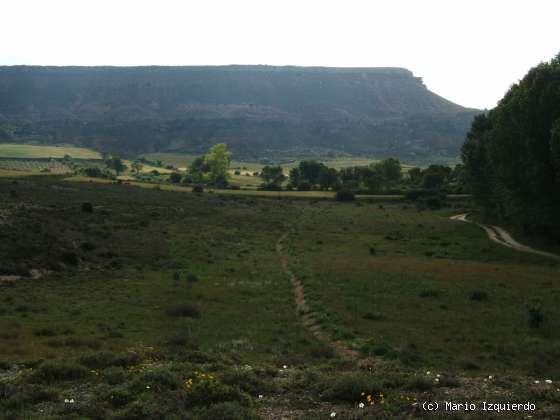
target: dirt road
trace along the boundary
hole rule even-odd
[[[451,216],[450,219],[475,224],[483,229],[488,235],[489,239],[499,244],[516,250],[521,252],[530,253],[554,259],[560,262],[560,255],[538,250],[519,243],[506,231],[498,226],[481,224],[467,220],[468,213]]]

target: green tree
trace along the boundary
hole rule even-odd
[[[218,144],[215,144],[205,156],[204,159],[204,163],[208,168],[208,177],[210,182],[214,184],[227,184],[228,175],[228,171],[231,161],[231,154],[228,150],[226,145],[222,143]]]
[[[268,186],[281,187],[282,183],[285,181],[286,177],[283,172],[282,166],[270,166],[266,165],[268,166],[263,167],[260,173],[260,176]]]
[[[106,160],[106,164],[108,168],[114,170],[117,176],[121,173],[125,171],[127,167],[123,162],[121,158],[117,156],[111,156]]]
[[[419,167],[414,167],[409,170],[407,174],[409,179],[412,184],[418,184],[422,182],[422,171]]]
[[[320,186],[322,190],[327,190],[331,189],[335,190],[340,188],[340,181],[338,176],[338,172],[333,168],[328,168],[325,166],[322,170],[319,175],[318,181]]]
[[[527,233],[537,233],[553,237],[560,238],[560,222],[557,216],[560,212],[560,199],[558,177],[558,133],[557,122],[560,118],[560,61],[558,56],[548,63],[542,63],[531,69],[518,84],[513,85],[495,108],[475,118],[462,149],[462,155],[466,182],[483,211],[483,216],[518,225]]]
[[[556,185],[560,187],[560,117],[555,122],[551,131],[551,138],[550,143],[551,153],[551,157],[555,173]],[[560,64],[560,58],[556,58],[559,60]]]
[[[169,176],[169,180],[173,183],[178,183],[181,181],[182,177],[180,173],[176,172],[172,172]]]
[[[395,185],[401,180],[402,176],[402,168],[399,160],[394,158],[389,158],[379,162],[374,166],[380,169],[381,174],[386,182],[391,186]]]

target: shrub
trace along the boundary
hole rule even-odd
[[[96,249],[96,244],[92,242],[87,241],[80,244],[80,248],[84,251],[92,251]]]
[[[469,296],[469,299],[473,301],[486,301],[488,298],[488,296],[486,292],[478,290],[474,290],[476,291],[471,292]]]
[[[300,191],[310,191],[312,186],[307,182],[302,182],[297,185],[297,190]]]
[[[539,328],[543,323],[545,318],[541,300],[537,299],[533,299],[527,307],[529,319],[529,326],[532,328]]]
[[[63,251],[60,255],[59,260],[60,258],[60,261],[68,265],[73,266],[77,266],[79,263],[79,258],[77,254],[75,252],[71,251]]]
[[[88,213],[92,213],[93,211],[93,206],[91,202],[84,202],[83,204],[82,202],[81,208],[82,212]]]
[[[167,340],[167,344],[175,346],[187,346],[192,348],[196,348],[196,346],[193,342],[193,338],[191,333],[188,331],[180,331],[173,335]]]
[[[134,378],[130,385],[130,390],[139,393],[145,391],[147,386],[149,386],[151,390],[159,391],[160,392],[164,390],[178,390],[181,386],[181,382],[178,377],[177,377],[167,369],[162,368],[152,370],[143,372]]]
[[[198,276],[192,273],[189,273],[186,277],[187,282],[192,283],[198,282],[199,280]]]
[[[138,365],[141,361],[141,357],[134,353],[124,353],[118,354],[110,352],[97,352],[95,353],[87,354],[80,357],[79,362],[84,365],[92,369],[103,369],[112,366],[126,367],[129,366]]]
[[[177,173],[178,172],[174,172],[169,175],[169,180],[173,183],[177,183],[181,182],[182,177],[181,174]]]
[[[170,316],[185,317],[191,317],[196,318],[200,317],[200,312],[198,308],[193,304],[183,303],[184,304],[179,304],[169,308],[166,310],[166,314]]]
[[[221,374],[220,377],[221,382],[227,385],[239,387],[242,391],[255,395],[272,392],[275,389],[268,377],[266,380],[258,376],[255,371],[251,370],[231,369]]]
[[[364,320],[365,319],[377,321],[380,321],[385,319],[385,317],[382,313],[378,312],[368,312],[363,315]]]
[[[35,330],[34,329],[34,334],[35,336],[52,337],[57,335],[58,333],[57,329],[53,327],[43,327]]]
[[[84,169],[84,174],[89,177],[101,177],[104,175],[99,167],[89,167]]]
[[[256,420],[260,418],[250,408],[242,406],[237,402],[229,401],[227,402],[221,402],[212,405],[206,409],[199,409],[196,418],[200,420],[214,420],[218,419],[223,420]]]
[[[327,386],[321,394],[322,398],[330,401],[337,400],[355,402],[362,399],[362,393],[373,395],[377,395],[381,392],[381,388],[372,375],[364,372],[356,372],[354,373],[344,374],[334,378],[329,378]]]
[[[108,401],[115,407],[122,407],[126,405],[135,399],[135,396],[130,391],[130,390],[123,386],[112,387],[108,392],[101,394],[100,399],[103,401]]]
[[[70,380],[77,380],[85,378],[88,374],[88,370],[84,367],[80,365],[68,362],[44,362],[30,377],[31,382],[52,383]]]
[[[216,403],[231,402],[236,402],[243,406],[248,407],[252,407],[252,401],[249,395],[243,392],[236,386],[231,386],[223,384],[215,380],[202,380],[194,384],[187,394],[186,402],[187,406],[195,407],[198,406],[204,406],[208,407]]]
[[[439,291],[432,289],[423,289],[419,294],[420,297],[427,298],[434,297],[439,297],[441,293]]]
[[[414,391],[418,391],[423,392],[428,391],[432,389],[434,385],[432,381],[422,376],[416,376],[412,378],[411,378],[406,385],[406,389]]]
[[[115,367],[113,366],[103,370],[103,377],[102,375],[104,381],[111,385],[115,385],[125,383],[127,376],[126,370],[121,367]]]
[[[350,202],[355,200],[355,196],[353,192],[349,190],[343,189],[338,191],[337,191],[335,195],[335,200],[337,201],[346,202]]]
[[[197,185],[193,187],[192,190],[193,193],[203,193],[204,189],[201,185]]]

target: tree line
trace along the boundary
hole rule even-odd
[[[462,149],[466,180],[483,213],[483,217],[505,223],[518,225],[527,234],[545,234],[560,239],[560,54],[549,62],[542,63],[531,69],[519,83],[513,85],[495,108],[475,118]]]

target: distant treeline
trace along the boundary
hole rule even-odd
[[[475,118],[462,150],[466,176],[475,198],[481,205],[485,217],[520,226],[526,233],[547,234],[560,239],[560,53],[552,61],[535,66],[518,84],[513,85],[496,108]]]

